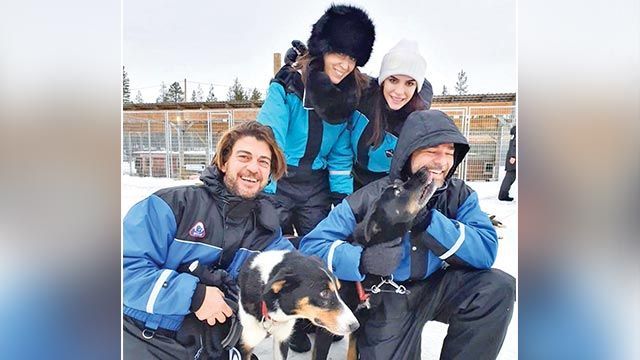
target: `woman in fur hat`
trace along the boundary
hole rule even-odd
[[[332,5],[314,25],[308,43],[308,51],[291,66],[285,65],[271,82],[263,105],[257,117],[258,121],[271,127],[279,144],[286,151],[288,174],[277,182],[272,182],[264,191],[274,193],[283,206],[283,228],[292,223],[295,227],[298,236],[303,236],[328,214],[332,199],[340,199],[353,191],[353,180],[351,173],[353,157],[350,145],[350,134],[347,128],[348,123],[356,121],[359,114],[355,110],[368,80],[357,68],[366,64],[370,57],[375,37],[374,25],[365,12],[353,6]]]
[[[263,105],[258,115],[257,120],[273,129],[277,141],[284,151],[287,159],[287,174],[277,182],[273,181],[264,191],[273,194],[282,206],[280,215],[281,225],[285,232],[291,234],[294,226],[299,238],[307,234],[329,213],[332,203],[337,203],[353,191],[353,178],[351,174],[353,159],[348,124],[355,123],[360,115],[356,110],[364,89],[368,86],[368,78],[360,73],[358,67],[364,66],[370,57],[375,37],[375,28],[373,22],[364,11],[354,6],[342,5],[332,5],[313,26],[307,43],[308,51],[296,59],[295,63],[286,65],[279,71],[271,82]],[[302,352],[308,351],[311,345],[305,333],[296,330],[290,347],[295,351]]]
[[[417,42],[403,38],[383,58],[378,78],[373,80],[363,94],[358,110],[365,116],[357,119],[353,126],[351,134],[352,149],[354,154],[354,166],[353,170],[355,191],[369,183],[388,175],[392,158],[400,132],[408,115],[415,111],[430,109],[433,93],[431,83],[425,78],[426,62],[419,52]]]

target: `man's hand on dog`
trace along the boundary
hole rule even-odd
[[[378,244],[365,248],[362,253],[360,263],[360,269],[361,273],[385,276],[392,274],[399,264],[403,255],[402,238],[398,238],[391,241]]]
[[[233,311],[225,301],[223,292],[219,288],[207,285],[204,299],[202,305],[195,313],[196,317],[202,321],[206,320],[208,324],[212,326],[218,323],[224,323],[228,317],[232,315]]]

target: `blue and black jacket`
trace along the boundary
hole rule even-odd
[[[271,82],[263,105],[256,120],[272,128],[277,142],[284,151],[287,163],[287,175],[279,181],[288,181],[292,183],[317,182],[315,178],[328,176],[329,190],[334,193],[349,194],[353,192],[353,179],[351,175],[353,156],[350,144],[350,133],[347,128],[349,123],[355,123],[361,115],[355,108],[359,98],[352,89],[355,84],[351,74],[338,85],[325,84],[329,79],[320,79],[325,82],[315,87],[320,90],[310,91],[314,76],[309,76],[307,89],[303,84],[301,74],[286,64]],[[277,184],[273,180],[264,191],[275,194]],[[315,77],[323,76],[322,72],[314,72]],[[337,101],[330,101],[333,96]],[[334,117],[330,119],[321,116]]]
[[[123,222],[123,268],[124,314],[145,323],[146,328],[178,330],[186,314],[198,310],[204,299],[205,286],[199,283],[198,278],[188,273],[179,273],[177,269],[196,260],[201,264],[224,269],[236,278],[242,265],[252,253],[275,249],[293,249],[291,243],[283,237],[272,200],[263,195],[251,200],[246,200],[230,194],[223,184],[222,174],[214,165],[206,169],[201,178],[203,184],[199,185],[175,187],[160,190],[135,205],[130,209]]]
[[[364,116],[359,117],[352,127],[351,136],[351,144],[354,157],[353,175],[356,189],[388,175],[391,167],[391,160],[394,154],[399,134],[409,114],[404,107],[396,111],[389,109],[380,93],[380,86],[377,79],[373,79],[363,95],[357,108]],[[374,131],[373,122],[376,110],[386,112],[387,126],[383,139],[378,147],[370,144]],[[431,84],[426,78],[418,95],[426,110],[430,108],[433,96],[433,90]]]
[[[482,269],[490,268],[495,260],[498,245],[496,232],[489,218],[480,208],[477,194],[461,180],[450,178],[469,150],[468,142],[447,115],[439,111],[428,110],[416,112],[409,116],[402,130],[392,162],[390,175],[368,185],[352,194],[330,212],[329,216],[301,240],[300,251],[306,254],[320,256],[341,280],[362,281],[365,274],[360,273],[359,268],[362,247],[350,243],[357,223],[361,221],[381,192],[396,179],[406,180],[406,165],[415,150],[445,143],[454,143],[454,162],[443,187],[439,188],[423,210],[418,215],[411,230],[403,238],[404,256],[393,274],[395,279],[401,281],[410,281],[424,279],[446,264]]]

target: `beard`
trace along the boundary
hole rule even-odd
[[[230,193],[245,199],[251,199],[255,198],[260,191],[265,187],[261,185],[256,189],[248,189],[242,185],[242,181],[241,176],[246,176],[240,174],[234,175],[226,173],[224,177],[224,182],[226,186]],[[261,184],[262,180],[259,175],[255,175],[251,174],[250,176],[258,179],[258,183]]]

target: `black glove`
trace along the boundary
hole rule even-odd
[[[398,238],[391,241],[378,244],[367,247],[363,250],[360,261],[360,272],[363,274],[372,274],[382,276],[387,276],[392,274],[398,266],[401,260],[403,255],[402,238]]]
[[[336,206],[342,202],[342,200],[348,196],[347,194],[335,192],[331,192],[330,195],[331,204],[335,207]]]
[[[233,278],[229,273],[222,269],[214,269],[209,266],[204,266],[195,260],[193,263],[184,265],[178,268],[178,272],[187,272],[199,278],[200,282],[192,299],[192,304],[196,309],[199,308],[198,304],[201,304],[204,298],[204,286],[214,286],[219,288],[224,293],[226,298],[230,299],[237,302],[239,290],[235,280]]]
[[[303,55],[307,53],[307,49],[306,45],[302,42],[298,40],[291,41],[292,47],[288,49],[285,55],[285,59],[284,61],[286,65],[290,65],[296,62],[297,57]]]

